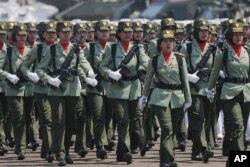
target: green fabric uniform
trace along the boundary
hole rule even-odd
[[[174,160],[174,150],[173,152],[174,145],[173,140],[175,135],[179,116],[183,110],[182,108],[185,102],[187,103],[191,103],[191,95],[189,85],[187,78],[187,68],[185,58],[183,57],[179,58],[182,60],[182,67],[180,72],[178,66],[177,57],[171,52],[170,60],[168,64],[166,64],[163,55],[161,54],[157,57],[158,61],[157,65],[157,69],[158,75],[162,82],[167,84],[178,85],[182,85],[184,89],[180,90],[162,89],[157,87],[154,82],[159,82],[155,74],[154,67],[153,69],[152,58],[149,62],[145,82],[143,93],[144,96],[148,96],[149,94],[151,84],[153,84],[153,90],[151,96],[149,100],[149,104],[152,108],[152,112],[155,113],[159,121],[161,129],[161,138],[160,155],[160,159],[161,163],[168,163]]]
[[[118,160],[124,156],[125,154],[130,152],[130,144],[129,125],[129,121],[135,121],[130,119],[129,115],[134,114],[136,110],[137,98],[141,96],[141,84],[139,79],[129,81],[123,81],[125,86],[121,87],[116,83],[109,82],[108,88],[107,97],[111,99],[112,108],[116,118],[118,134],[117,159]],[[105,51],[105,56],[100,66],[100,71],[103,75],[103,76],[108,78],[109,73],[111,70],[116,71],[120,64],[122,60],[127,54],[133,46],[133,42],[130,42],[126,53],[120,41],[117,41],[116,52],[113,59],[111,51],[111,47],[107,47]],[[138,45],[140,54],[137,59],[136,53],[126,65],[130,71],[135,75],[139,69],[145,70],[147,66],[148,61],[148,57],[145,53],[144,46],[140,44]]]
[[[250,96],[250,87],[249,83],[233,83],[225,81],[222,87],[221,98],[224,111],[225,129],[227,129],[228,134],[228,142],[227,140],[228,151],[233,150],[243,151],[245,147],[244,146],[244,128],[247,124],[248,116],[249,118]],[[226,63],[225,61],[226,67],[224,65],[223,56],[222,52],[218,53],[214,61],[213,69],[209,80],[208,89],[210,90],[214,87],[217,80],[219,76],[219,72],[222,67],[226,78],[228,77],[239,78],[249,78],[249,57],[247,52],[242,46],[239,58],[236,54],[233,48],[228,44],[228,58]]]
[[[200,79],[197,84],[196,82],[197,87],[190,85],[191,89],[192,99],[193,99],[192,106],[188,109],[189,125],[189,132],[191,133],[192,137],[193,144],[192,149],[192,156],[196,156],[200,154],[204,149],[208,147],[207,142],[207,134],[210,134],[211,129],[210,126],[212,105],[206,97],[205,88],[207,88],[207,84],[209,83]],[[187,50],[187,45],[189,44],[184,45],[181,49],[181,51],[186,57],[187,64],[189,73],[195,73],[194,68],[196,67],[197,63],[199,63],[207,49],[208,49],[209,45],[208,43],[205,44],[205,48],[202,52],[197,42],[195,41],[191,41],[192,52],[189,54]],[[213,56],[211,53],[208,60],[202,69],[204,71],[210,74],[212,66],[213,60]]]
[[[81,88],[80,79],[83,80],[85,79],[85,74],[92,68],[84,57],[80,51],[78,66],[77,63],[77,56],[75,55],[68,68],[66,69],[77,72],[77,76],[74,76],[74,80],[73,82],[66,80],[61,80],[63,87],[66,89],[63,91],[49,87],[48,94],[51,106],[52,118],[52,127],[51,131],[52,135],[52,152],[59,158],[65,158],[65,152],[67,156],[69,153],[69,149],[74,128],[74,123],[75,113],[77,109],[77,103],[80,97],[80,92]],[[67,52],[66,53],[60,43],[55,45],[55,55],[51,55],[51,47],[48,47],[45,52],[42,56],[41,61],[38,65],[36,72],[40,78],[44,83],[48,83],[48,81],[52,76],[48,75],[46,72],[49,66],[52,66],[53,70],[59,69],[73,46],[70,42]]]

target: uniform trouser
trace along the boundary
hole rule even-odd
[[[36,134],[37,136],[36,130],[37,132],[36,127],[36,123],[34,107],[34,96],[33,96],[31,97],[30,98],[31,102],[32,100],[32,104],[26,106],[26,110],[31,111],[29,112],[25,112],[26,120],[26,141],[27,143],[36,141]]]
[[[77,109],[77,104],[79,100],[80,97],[74,96],[49,96],[50,106],[51,104],[52,120],[52,125],[51,129],[52,139],[52,151],[55,155],[56,153],[57,158],[65,158],[65,154],[68,155],[71,142],[71,138],[73,134],[74,131],[75,113]]]
[[[181,142],[187,143],[186,142],[186,132],[185,127],[184,116],[184,112],[181,112],[179,116],[178,122],[177,125],[176,138],[179,145],[180,143]]]
[[[207,98],[208,97],[196,95],[192,95],[192,104],[190,108],[188,109],[189,125],[189,131],[191,132],[192,138],[191,138],[193,143],[192,148],[192,155],[197,155],[203,151],[203,149],[206,149],[207,147],[206,133],[206,129],[210,126],[208,121],[206,124],[207,118],[205,117],[211,114],[207,114],[211,112],[211,104]],[[207,128],[206,127],[207,124]]]
[[[92,93],[88,93],[87,95],[88,97],[88,101],[93,120],[94,133],[95,143],[97,147],[102,146],[108,145],[106,132],[105,123],[105,112],[104,107],[103,96],[96,94]]]
[[[104,99],[105,113],[105,124],[107,136],[108,141],[110,141],[112,137],[114,132],[113,127],[113,112],[111,104],[110,99],[105,96],[102,98]]]
[[[51,117],[51,108],[48,97],[46,94],[43,94],[35,93],[34,98],[35,96],[35,102],[37,106],[39,119],[39,125],[41,136],[43,146],[43,150],[47,155],[50,151],[51,153],[51,146],[52,142],[51,131],[52,122]]]
[[[5,136],[5,140],[9,140],[13,139],[13,130],[12,126],[11,113],[10,109],[8,105],[7,98],[6,98],[4,93],[1,93],[1,98],[3,110],[3,125]]]
[[[117,124],[118,138],[118,143],[116,152],[117,158],[122,158],[124,154],[130,152],[130,142],[129,125],[130,123],[129,112],[134,112],[136,108],[137,104],[137,100],[134,100],[130,101],[126,99],[113,99],[112,97],[111,102],[112,106],[115,116]]]
[[[135,106],[135,108],[131,108],[131,110],[129,110],[129,115],[130,121],[129,130],[131,142],[131,150],[133,150],[137,148],[137,147],[142,148],[144,143],[143,125],[142,122],[143,114],[141,110],[137,107],[138,100],[135,100],[131,102],[133,107]]]
[[[143,118],[144,126],[144,145],[145,145],[149,144],[150,140],[151,142],[154,137],[153,119],[154,116],[152,112],[152,109],[146,106],[144,110]]]
[[[16,154],[21,153],[19,152],[25,153],[26,149],[26,115],[29,115],[31,111],[33,103],[33,97],[29,97],[11,96],[7,96],[7,100],[10,107],[12,119],[12,123],[14,132],[15,144],[15,152]]]
[[[3,148],[5,149],[5,140],[4,125],[4,120],[5,116],[9,110],[7,104],[6,98],[4,93],[0,93],[0,149]]]
[[[86,114],[87,118],[86,127],[86,140],[88,145],[92,139],[93,140],[94,139],[94,135],[93,120],[92,115],[90,109],[90,107],[87,101],[86,108]]]
[[[79,98],[79,102],[77,103],[76,118],[75,117],[76,121],[75,123],[76,131],[76,138],[75,147],[75,151],[78,152],[83,148],[86,148],[86,120],[87,122],[86,112],[87,96],[83,95]]]
[[[227,130],[229,140],[228,149],[230,152],[231,150],[238,151],[243,151],[245,147],[244,146],[244,126],[246,126],[245,122],[247,122],[249,116],[250,108],[250,102],[244,102],[244,100],[243,93],[240,93],[240,94],[229,100],[225,100],[221,101],[223,102],[224,116],[225,126]]]
[[[174,144],[174,137],[176,133],[177,127],[177,122],[179,121],[179,117],[180,115],[183,111],[182,106],[181,108],[173,109],[169,108],[171,107],[164,107],[153,105],[152,106],[152,113],[153,111],[156,115],[160,124],[161,130],[160,149],[160,162],[163,163],[169,163],[169,162],[174,160],[174,150],[173,152]]]

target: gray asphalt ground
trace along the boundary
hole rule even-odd
[[[71,149],[71,154],[74,161],[74,165],[66,165],[71,167],[78,167],[82,166],[91,167],[131,167],[159,167],[159,138],[155,146],[142,158],[139,153],[132,156],[134,160],[132,164],[128,165],[122,162],[116,162],[115,151],[109,152],[108,155],[108,159],[102,161],[96,158],[95,150],[89,150],[89,152],[85,158],[80,158],[77,154],[73,152],[73,146]],[[21,161],[17,159],[13,149],[10,149],[8,153],[4,156],[0,156],[0,167],[32,167],[47,166],[52,167],[57,165],[56,161],[50,164],[46,161],[40,158],[40,146],[37,151],[34,151],[27,149],[26,155],[26,159]],[[211,158],[209,162],[205,164],[206,163],[194,161],[191,160],[191,146],[192,142],[188,141],[187,145],[186,152],[181,152],[177,150],[176,153],[176,160],[178,164],[178,167],[224,167],[225,165],[226,157],[221,156],[222,140],[219,140],[220,147],[214,149],[215,157]]]

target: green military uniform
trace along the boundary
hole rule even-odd
[[[7,153],[6,145],[5,141],[5,137],[4,126],[5,117],[9,111],[8,109],[7,102],[5,96],[5,88],[4,90],[5,85],[5,81],[0,81],[0,156],[2,156],[6,153]],[[0,39],[1,40],[0,43],[1,46],[0,51],[0,55],[1,59],[6,57],[7,48],[5,43],[4,42],[5,39]],[[6,23],[2,22],[0,24],[0,35],[6,35],[7,33],[7,28]]]
[[[68,43],[68,49],[64,50],[61,43],[56,43],[58,44],[54,45],[55,49],[54,55],[51,54],[52,47],[46,49],[45,54],[42,55],[41,61],[38,66],[36,72],[40,78],[45,84],[50,83],[54,84],[56,87],[61,85],[61,89],[57,88],[49,87],[48,94],[51,106],[52,116],[52,152],[56,155],[60,165],[65,165],[67,161],[67,163],[74,163],[69,155],[69,149],[74,128],[74,121],[77,104],[79,100],[81,87],[80,79],[85,79],[85,73],[91,69],[89,64],[82,54],[77,55],[73,51],[73,58],[66,70],[70,78],[67,75],[64,79],[63,77],[60,70],[59,70],[67,57],[69,53],[74,46],[70,43]],[[57,22],[57,33],[71,33],[72,29],[72,23],[66,22]],[[50,66],[51,71],[50,75],[46,72]],[[59,74],[60,78],[56,78]]]
[[[129,126],[130,116],[134,114],[136,109],[137,103],[137,98],[141,96],[141,86],[139,78],[133,79],[128,76],[126,80],[122,80],[123,84],[119,84],[111,82],[109,82],[107,96],[109,98],[111,98],[112,107],[115,114],[116,119],[118,126],[118,136],[117,157],[117,161],[127,161],[127,163],[131,163],[132,156],[130,154],[130,145]],[[123,59],[127,55],[134,45],[133,42],[129,42],[127,52],[124,49],[121,42],[119,40],[116,45],[116,51],[114,55],[112,55],[111,47],[107,47],[105,51],[105,56],[100,66],[100,70],[103,74],[106,77],[110,76],[113,71],[112,70],[116,71],[121,63]],[[134,52],[133,56],[126,66],[130,71],[133,75],[137,74],[137,70],[145,70],[148,62],[148,58],[146,54],[143,46],[140,44],[138,45],[140,53],[138,59]],[[132,27],[131,22],[118,22],[118,32],[131,32],[133,31]]]
[[[192,97],[192,106],[188,109],[189,125],[189,132],[191,132],[193,144],[192,149],[192,160],[204,161],[205,163],[210,158],[207,154],[207,133],[208,129],[210,130],[210,125],[211,119],[210,119],[212,107],[211,103],[208,100],[205,96],[207,95],[204,90],[207,86],[208,82],[209,81],[200,79],[196,84],[190,84]],[[185,45],[181,48],[181,52],[186,56],[187,64],[189,73],[192,74],[194,73],[197,65],[203,57],[209,46],[210,45],[206,42],[202,51],[200,48],[199,43],[195,40]],[[207,33],[209,29],[207,20],[195,20],[194,23],[194,29],[193,34],[195,39],[199,40],[199,30],[207,31]],[[211,71],[213,60],[213,56],[211,53],[208,60],[203,66],[201,70],[209,75]],[[188,49],[189,46],[191,49],[191,53],[188,53]],[[202,151],[204,157],[200,154]]]
[[[10,83],[11,81],[8,79],[10,82],[5,85],[5,94],[7,98],[10,107],[15,139],[15,152],[18,156],[18,159],[21,160],[25,158],[24,154],[26,149],[26,116],[30,114],[33,106],[33,94],[32,83],[26,81],[22,78],[19,78],[20,81],[16,84]],[[1,79],[9,78],[9,75],[11,74],[15,75],[18,70],[23,62],[25,56],[28,54],[29,50],[27,47],[24,47],[24,51],[22,55],[16,46],[13,46],[9,55],[6,56],[1,62],[1,69],[5,69],[1,73]],[[27,28],[24,24],[20,24],[13,27],[13,35],[27,35]]]
[[[36,84],[34,84],[34,91],[35,103],[37,106],[38,113],[39,117],[39,124],[40,128],[41,138],[43,142],[43,150],[41,150],[41,154],[45,154],[45,157],[47,154],[47,159],[50,163],[53,159],[51,151],[52,138],[51,135],[51,124],[52,126],[51,117],[51,108],[49,103],[48,96],[47,97],[49,87],[46,85],[42,85],[40,80],[40,82]],[[44,55],[46,51],[50,46],[48,45],[44,42],[45,43],[38,44],[30,50],[30,53],[28,54],[20,68],[23,74],[27,76],[27,73],[32,72],[36,69],[40,61],[41,61],[42,55]],[[44,23],[43,28],[43,32],[48,32],[55,33],[56,31],[56,24],[52,22],[47,22],[49,23]],[[36,141],[34,137],[33,139],[35,141]]]
[[[189,85],[187,78],[187,67],[185,59],[183,55],[178,58],[174,53],[171,53],[170,58],[168,64],[165,62],[163,53],[160,53],[160,55],[154,58],[149,61],[145,83],[143,93],[143,95],[147,97],[149,93],[151,86],[153,87],[153,91],[149,100],[149,104],[152,108],[152,112],[155,113],[160,123],[161,131],[160,161],[161,165],[159,167],[169,165],[174,163],[174,152],[173,150],[174,146],[173,141],[176,130],[178,123],[179,115],[183,112],[183,108],[184,103],[191,103],[191,95]],[[161,39],[170,38],[174,39],[174,35],[172,31],[164,30],[161,35]],[[157,58],[157,64],[153,63],[156,60],[152,60]],[[170,88],[175,87],[177,88]]]
[[[96,79],[98,80],[98,84],[97,87],[93,87],[89,85],[87,87],[87,93],[90,110],[93,119],[94,133],[94,137],[97,150],[97,157],[103,159],[107,158],[106,157],[106,152],[104,146],[108,145],[106,130],[105,125],[106,118],[105,117],[105,112],[113,112],[111,111],[106,111],[105,105],[108,105],[104,98],[106,94],[108,86],[108,81],[104,79],[98,70],[101,62],[103,59],[104,53],[104,49],[109,46],[107,42],[104,47],[103,49],[103,47],[100,42],[98,38],[93,42],[88,44],[84,51],[86,59],[88,60],[94,70],[94,73],[97,74]],[[109,23],[106,21],[98,21],[95,25],[95,30],[98,31],[109,31]],[[112,116],[112,114],[110,118],[109,120],[111,120]]]
[[[232,46],[229,43],[227,49],[225,50],[226,54],[222,52],[218,53],[215,59],[213,69],[209,80],[208,89],[209,90],[213,89],[217,80],[219,75],[219,71],[223,68],[225,76],[224,84],[223,84],[220,98],[222,101],[224,111],[225,121],[225,129],[227,129],[228,145],[228,151],[232,150],[237,151],[242,151],[245,149],[244,144],[244,128],[249,117],[250,97],[249,86],[249,57],[247,52],[241,45],[241,50],[238,56]],[[242,33],[243,31],[242,25],[239,23],[234,23],[229,25],[227,35],[227,40],[230,40],[234,33]],[[230,42],[233,43],[232,39]],[[227,55],[227,58],[224,57]]]

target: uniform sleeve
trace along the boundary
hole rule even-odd
[[[151,58],[148,63],[148,66],[146,75],[144,83],[143,93],[141,93],[145,96],[148,96],[149,94],[151,84],[153,79],[154,73],[153,67],[152,64],[152,58]]]
[[[111,70],[112,62],[111,47],[112,46],[108,46],[107,48],[106,46],[104,53],[103,60],[100,65],[99,68],[100,73],[105,77],[108,78],[109,73],[113,70]]]
[[[157,40],[151,40],[148,45],[148,50],[147,51],[148,55],[150,58],[158,54],[157,47]]]
[[[29,70],[30,72],[30,68],[32,64],[34,65],[36,61],[37,55],[37,47],[33,47],[35,48],[32,48],[27,56],[25,56],[23,63],[21,65],[20,69],[25,76]]]
[[[81,80],[85,80],[86,76],[86,74],[87,74],[89,70],[93,70],[91,66],[90,65],[90,64],[85,57],[82,51],[81,54],[79,56],[79,60],[78,71],[78,75]]]
[[[208,88],[210,90],[214,88],[219,76],[219,73],[222,67],[222,65],[223,53],[221,52],[217,52],[216,56],[215,57],[214,63],[211,74],[209,79]]]
[[[139,60],[140,64],[138,70],[146,70],[148,65],[149,58],[146,53],[143,45],[139,44],[141,45],[137,45],[139,46],[139,54],[140,52]]]
[[[191,103],[192,101],[190,88],[188,79],[187,75],[188,76],[187,66],[185,58],[183,56],[182,61],[182,82],[184,91],[185,101],[186,102]]]
[[[41,60],[37,67],[36,71],[35,71],[41,80],[45,83],[47,83],[50,78],[51,80],[51,76],[48,75],[46,71],[47,71],[52,59],[51,53],[50,52],[50,48],[52,47],[47,47],[45,53],[42,55]]]
[[[7,55],[5,54],[0,54],[0,80],[5,80],[8,73],[7,71],[6,73],[5,69],[4,71],[6,62],[7,58]]]

